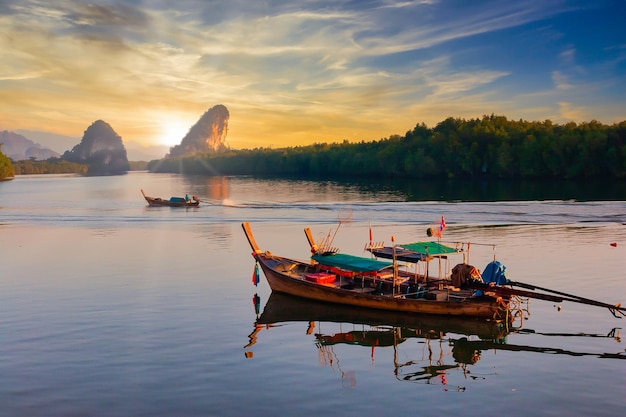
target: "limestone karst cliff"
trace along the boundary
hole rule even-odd
[[[170,148],[169,156],[172,157],[193,154],[199,152],[216,152],[226,148],[225,142],[228,130],[229,112],[227,108],[223,105],[216,105],[207,111],[191,128],[182,140],[180,144]]]
[[[121,138],[113,129],[109,124],[101,120],[97,120],[86,130],[80,143],[71,150],[64,153],[62,158],[71,162],[83,163],[89,165],[89,174],[108,175],[124,173],[130,169],[130,165],[127,156],[127,152]]]

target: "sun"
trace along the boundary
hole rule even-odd
[[[180,144],[182,140],[191,128],[192,124],[188,121],[182,119],[169,117],[164,117],[158,124],[158,131],[155,139],[158,144],[170,147]]]

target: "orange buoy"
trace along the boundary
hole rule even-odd
[[[615,247],[617,246],[617,243],[616,242],[612,242],[611,244],[610,242],[610,246]]]

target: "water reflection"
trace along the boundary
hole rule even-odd
[[[468,365],[475,364],[480,358],[480,352],[468,345],[454,343],[461,338],[475,338],[496,344],[505,343],[507,334],[516,329],[505,322],[424,315],[412,315],[376,311],[312,301],[272,292],[262,311],[260,307],[261,301],[257,295],[252,298],[257,318],[249,338],[249,343],[244,346],[246,358],[253,358],[253,347],[257,344],[260,333],[288,322],[306,322],[306,335],[314,338],[321,364],[340,371],[343,383],[353,387],[356,382],[354,373],[341,370],[341,361],[335,349],[337,345],[365,346],[371,348],[371,362],[376,361],[376,352],[380,349],[393,348],[393,373],[398,380],[434,384],[446,384],[448,373],[457,369],[466,374]],[[414,358],[402,362],[397,348],[408,340],[415,340],[422,349],[418,348]],[[339,325],[339,331],[327,333],[320,331],[331,323]],[[343,326],[352,327],[344,332]]]
[[[321,184],[325,183],[334,188],[343,189],[343,194],[372,195],[378,199],[382,196],[385,201],[444,201],[448,202],[529,201],[557,200],[566,201],[626,201],[626,188],[623,181],[581,180],[505,180],[478,178],[460,179],[407,179],[395,178],[391,179],[369,178],[330,179],[316,178],[293,178],[280,180],[295,183],[308,182]]]
[[[626,354],[623,350],[616,353],[599,353],[570,350],[562,347],[541,346],[509,343],[509,337],[528,335],[565,338],[605,338],[621,343],[620,328],[613,328],[606,334],[564,333],[540,333],[523,327],[523,320],[509,324],[497,321],[423,315],[411,315],[375,311],[313,301],[272,292],[261,312],[261,299],[255,293],[253,300],[256,318],[248,343],[244,346],[246,358],[252,358],[261,333],[291,322],[306,324],[303,328],[305,335],[312,338],[318,351],[320,364],[339,371],[342,379],[342,385],[353,387],[356,383],[355,372],[342,370],[342,361],[335,348],[340,345],[366,347],[371,348],[371,362],[375,362],[378,349],[393,349],[393,376],[400,381],[444,386],[445,390],[465,391],[463,386],[448,386],[448,379],[452,372],[457,372],[465,379],[484,379],[486,375],[475,374],[469,370],[482,359],[483,352],[490,351],[527,352],[578,357],[589,356],[606,359],[626,359]],[[337,331],[326,331],[330,327]]]
[[[233,180],[229,177],[217,176],[206,176],[195,175],[191,176],[185,176],[184,181],[183,188],[193,190],[193,193],[198,195],[198,197],[206,203],[214,204],[221,201],[227,200],[230,196],[230,182]]]
[[[226,200],[229,196],[229,192],[228,179],[225,177],[209,177],[207,180],[208,184],[207,187],[208,194],[211,199],[218,200]]]
[[[385,347],[393,347],[393,362],[395,378],[402,381],[416,382],[447,385],[447,374],[453,370],[461,370],[466,377],[469,373],[467,366],[476,364],[480,359],[482,352],[470,344],[460,343],[453,339],[447,339],[444,331],[434,329],[427,331],[417,329],[401,327],[377,327],[366,329],[349,331],[327,335],[316,333],[317,346],[324,357],[328,357],[327,363],[331,366],[336,355],[332,347],[337,344],[347,344],[371,347],[371,361],[375,362],[375,349]],[[398,349],[399,345],[413,338],[420,339],[417,344],[423,346],[414,353],[419,354],[420,358],[401,361]],[[501,335],[505,339],[505,331]],[[467,341],[467,337],[458,340],[463,340]],[[502,339],[496,339],[499,344]],[[462,387],[455,388],[463,391]]]

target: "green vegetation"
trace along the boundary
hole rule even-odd
[[[626,121],[608,126],[595,121],[578,124],[572,122],[562,125],[555,124],[548,120],[542,122],[514,121],[502,116],[491,115],[471,120],[448,118],[432,129],[421,123],[403,136],[396,135],[373,142],[322,144],[279,149],[229,150],[222,152],[150,161],[147,168],[152,172],[179,172],[187,174],[226,175],[286,175],[311,176],[359,176],[385,178],[457,178],[486,177],[508,179],[539,179],[543,178],[564,179],[626,178]]]
[[[42,161],[38,161],[33,159],[20,161],[14,161],[13,163],[16,175],[31,174],[52,174],[75,173],[84,174],[88,172],[88,166],[84,164],[75,163],[56,158],[52,158]]]
[[[86,164],[71,162],[57,158],[52,158],[42,161],[34,160],[32,157],[30,160],[12,161],[7,157],[0,153],[0,179],[7,177],[12,177],[16,175],[41,174],[65,174],[70,173],[87,174],[90,167]],[[135,171],[146,170],[147,165],[147,161],[130,162],[130,169]],[[10,175],[6,175],[3,156],[10,169]]]
[[[1,151],[2,144],[0,142],[0,180],[3,180],[15,177],[15,172],[10,159]]]

